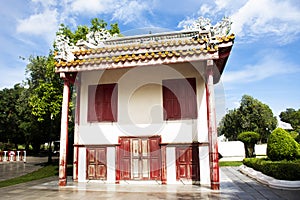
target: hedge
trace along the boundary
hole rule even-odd
[[[288,160],[293,160],[297,158],[299,158],[300,151],[299,144],[292,137],[288,132],[281,128],[278,128],[273,131],[269,137],[267,145],[267,157],[274,161],[278,161],[287,159]]]
[[[256,170],[262,172],[262,173],[280,180],[289,180],[293,181],[296,180],[300,181],[300,159],[292,161],[282,160],[284,161],[272,161],[267,159],[251,158],[246,158],[243,160],[243,164]]]

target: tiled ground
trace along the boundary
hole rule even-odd
[[[59,188],[57,182],[58,178],[54,177],[4,188],[0,188],[0,199],[12,200],[13,199],[31,200],[36,199],[58,199],[68,199],[72,200],[93,199],[107,199],[128,200],[132,199],[136,200],[157,199],[273,199],[299,199],[300,195],[300,191],[295,191],[273,189],[263,185],[237,171],[237,167],[222,167],[220,171],[221,179],[221,191],[213,191],[206,187],[202,186],[202,187],[190,185],[122,185],[108,184],[92,183],[80,184],[69,181],[67,187]],[[10,167],[6,167],[6,172],[5,173],[2,168],[1,174],[6,173],[6,177],[13,173]]]

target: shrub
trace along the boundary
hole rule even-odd
[[[277,161],[286,159],[287,160],[292,160],[297,158],[300,154],[299,144],[296,142],[288,132],[281,128],[276,128],[271,134],[268,141],[267,146],[267,156],[273,161]]]
[[[281,161],[273,161],[265,159],[251,158],[247,158],[243,160],[243,164],[254,169],[277,179],[284,180],[300,180],[300,160],[288,161],[287,160]]]
[[[237,139],[245,144],[255,144],[259,141],[260,137],[260,135],[258,133],[254,132],[243,132],[239,134],[237,138]]]
[[[254,132],[243,132],[239,134],[237,138],[238,140],[244,143],[245,152],[246,158],[253,157],[255,157],[255,153],[254,148],[255,144],[259,141],[260,137],[260,135],[258,133]]]

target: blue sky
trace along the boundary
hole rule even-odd
[[[137,32],[136,30],[154,30],[158,28],[165,30],[181,30],[187,24],[201,16],[210,18],[213,25],[226,15],[233,20],[232,30],[236,35],[235,43],[221,81],[216,87],[217,107],[219,116],[224,115],[225,110],[237,107],[243,94],[248,94],[270,106],[276,116],[288,107],[300,109],[300,7],[299,0],[184,0],[61,0],[10,0],[2,4],[0,8],[0,20],[1,24],[0,39],[1,46],[0,51],[0,89],[13,87],[14,84],[22,82],[25,78],[25,68],[28,61],[19,58],[27,58],[31,55],[47,55],[52,46],[59,24],[63,23],[74,29],[78,25],[89,25],[90,19],[97,17],[111,23],[118,22],[122,33],[129,34]]]

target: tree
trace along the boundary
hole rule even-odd
[[[1,91],[0,92],[0,128],[0,141],[4,142],[5,143],[10,143],[14,144],[14,148],[18,150],[18,144],[20,144],[24,143],[24,136],[22,131],[18,128],[20,123],[22,119],[22,116],[20,116],[17,109],[18,103],[17,101],[22,93],[24,89],[20,84],[16,84],[13,88],[9,89],[6,88]]]
[[[292,108],[287,108],[286,111],[281,112],[279,116],[281,120],[281,121],[291,124],[291,125],[294,130],[295,131],[299,133],[300,133],[300,110],[299,108],[296,112],[296,110]]]
[[[48,162],[52,162],[51,151],[51,145],[53,141],[59,138],[60,126],[59,128],[60,120],[60,110],[62,102],[62,81],[56,73],[55,75],[55,62],[54,57],[51,51],[48,56],[39,56],[33,57],[32,55],[29,59],[29,63],[27,66],[26,71],[28,75],[27,82],[29,89],[30,93],[28,97],[29,105],[31,109],[31,113],[37,118],[39,130],[36,131],[41,134],[39,134],[34,137],[32,141],[34,147],[38,150],[40,144],[47,142],[50,144],[49,151],[49,157]],[[22,125],[26,128],[26,124]]]
[[[275,129],[277,125],[277,119],[273,114],[271,109],[267,105],[248,95],[244,95],[241,100],[241,103],[238,109],[231,110],[223,117],[218,127],[218,131],[220,135],[224,134],[227,139],[232,140],[236,140],[239,133],[248,131],[252,131],[260,134],[261,138],[260,139],[261,142],[266,142],[271,131]]]
[[[244,143],[245,153],[245,157],[248,158],[255,157],[255,144],[259,141],[260,137],[260,135],[259,134],[255,132],[250,132],[250,131],[248,132],[243,132],[238,135],[237,139],[242,142]]]
[[[27,66],[26,72],[29,74],[27,81],[30,90],[29,103],[32,109],[32,114],[37,117],[38,120],[42,126],[43,133],[38,141],[42,141],[51,143],[59,138],[60,122],[60,113],[62,102],[62,94],[63,82],[55,72],[55,62],[54,55],[51,50],[48,56],[38,56],[29,58],[30,63]],[[91,27],[83,26],[78,26],[74,32],[69,28],[63,24],[60,25],[57,35],[63,35],[69,38],[70,43],[74,45],[81,39],[86,40],[86,35],[91,31],[96,31],[102,29],[106,29],[107,23],[96,18],[91,20]],[[120,32],[117,24],[112,24],[109,33],[114,34]],[[49,151],[49,157],[48,162],[51,162],[51,145]],[[68,127],[72,130],[72,125]],[[72,106],[70,106],[71,110]]]
[[[238,110],[236,109],[232,109],[234,110],[229,110],[227,114],[222,118],[219,124],[218,131],[219,135],[224,135],[229,140],[235,140],[237,139],[237,135],[241,132],[243,132],[243,130],[240,124],[239,115],[240,115]]]

